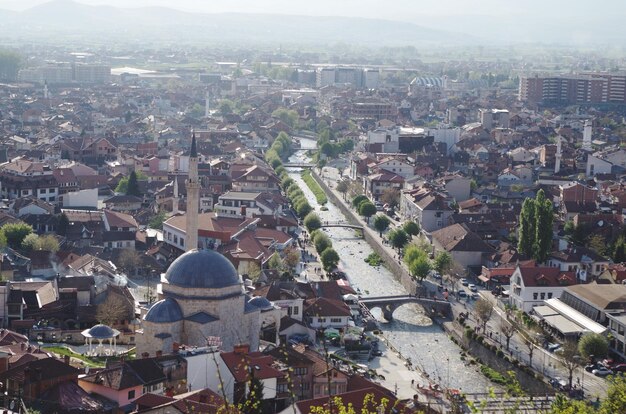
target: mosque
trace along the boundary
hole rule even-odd
[[[171,353],[175,343],[193,346],[220,345],[221,350],[229,352],[238,344],[248,344],[251,350],[258,350],[261,325],[270,318],[280,321],[280,311],[263,297],[251,297],[246,295],[241,277],[229,260],[213,250],[198,250],[198,215],[199,195],[198,160],[195,135],[193,134],[189,162],[189,177],[186,184],[187,190],[186,232],[185,247],[187,251],[175,260],[170,266],[161,282],[159,293],[159,301],[152,305],[142,320],[142,329],[137,332],[136,341],[137,355],[146,356]]]

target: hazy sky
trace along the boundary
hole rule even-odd
[[[527,0],[520,2],[497,0],[305,0],[146,0],[79,0],[79,2],[93,5],[104,4],[122,7],[163,6],[182,10],[213,13],[224,12],[277,13],[286,14],[348,16],[410,21],[419,23],[420,17],[438,15],[464,15],[477,14],[497,16],[531,16],[539,12],[544,16],[552,14],[561,18],[573,17],[575,18],[596,17],[610,9],[612,13],[623,13],[626,19],[626,2],[622,0],[581,1],[577,0]],[[0,8],[21,10],[46,1],[47,0],[0,0]]]

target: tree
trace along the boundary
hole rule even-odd
[[[608,379],[609,385],[607,392],[607,397],[602,402],[600,409],[600,414],[625,413],[626,411],[626,379],[622,376],[614,376]]]
[[[535,213],[536,217],[535,232],[535,238],[533,246],[533,257],[539,262],[544,262],[547,258],[551,250],[552,245],[553,233],[552,227],[554,218],[552,202],[550,200],[546,199],[544,191],[540,188],[535,199]]]
[[[249,278],[253,281],[257,281],[259,278],[262,272],[261,268],[256,262],[252,261],[253,262],[248,262],[247,270],[246,273]]]
[[[594,357],[597,359],[602,359],[608,355],[609,348],[609,344],[606,338],[600,334],[592,333],[585,333],[580,339],[578,343],[578,351],[583,358],[588,359]]]
[[[138,180],[137,175],[135,171],[132,171],[129,177],[127,189],[126,191],[126,195],[141,196],[141,193],[139,189]]]
[[[301,260],[301,255],[299,251],[292,247],[291,247],[287,249],[286,249],[284,253],[283,263],[291,270],[293,271],[300,262]]]
[[[319,217],[316,213],[312,212],[311,212],[305,217],[303,222],[308,231],[311,232],[322,227],[322,225],[321,221]]]
[[[506,342],[506,349],[509,350],[509,346],[511,337],[515,334],[515,329],[513,325],[504,319],[501,319],[500,326],[500,331],[505,338]]]
[[[263,414],[264,410],[263,403],[264,385],[259,379],[254,376],[254,367],[249,367],[252,371],[252,376],[249,383],[249,391],[243,404],[242,409],[243,414]]]
[[[560,361],[561,363],[568,373],[569,388],[572,388],[573,373],[577,367],[581,364],[581,361],[578,353],[578,349],[577,342],[570,339],[565,341],[561,349],[560,356]]]
[[[362,216],[366,217],[368,224],[369,222],[369,218],[377,212],[375,205],[368,201],[364,202],[359,205],[359,214]]]
[[[0,228],[0,230],[6,238],[7,243],[11,248],[16,249],[20,248],[25,237],[33,232],[33,230],[31,226],[23,222],[18,222],[16,223],[12,223],[6,224]]]
[[[393,247],[400,251],[401,248],[405,246],[408,241],[408,235],[404,230],[400,229],[395,229],[388,233],[389,239]]]
[[[164,221],[166,220],[166,215],[165,211],[161,211],[156,214],[156,215],[152,217],[148,223],[148,227],[154,229],[162,229]]]
[[[374,221],[374,226],[377,231],[379,231],[379,236],[382,237],[382,232],[386,230],[389,226],[390,225],[390,221],[388,217],[384,215],[380,214],[379,214],[375,216]]]
[[[37,247],[38,250],[48,251],[49,252],[56,253],[60,248],[58,240],[53,235],[49,234],[45,235],[39,237]]]
[[[342,194],[344,201],[346,198],[346,193],[348,192],[349,188],[349,183],[347,180],[343,180],[338,183],[336,188],[338,192],[339,192]]]
[[[587,247],[602,256],[606,254],[608,248],[605,237],[600,234],[594,234],[588,239]]]
[[[383,203],[387,204],[394,210],[399,203],[400,199],[400,192],[398,189],[394,188],[390,188],[383,191],[383,192],[380,198]]]
[[[612,258],[615,263],[621,263],[626,261],[626,241],[623,235],[618,237],[618,238],[613,247]]]
[[[234,105],[233,101],[227,100],[222,100],[219,106],[219,110],[222,115],[227,115],[233,113]]]
[[[62,235],[60,236],[65,236],[67,235],[67,231],[70,225],[69,219],[65,213],[62,213],[59,217],[58,223],[57,226],[57,234]]]
[[[403,224],[403,230],[408,234],[412,236],[417,236],[420,232],[420,228],[418,224],[416,222],[412,221],[408,221]]]
[[[486,330],[486,326],[492,315],[494,308],[492,303],[488,299],[481,298],[475,303],[474,308],[474,312],[477,318],[480,322],[482,326],[483,334]]]
[[[37,250],[37,246],[38,244],[39,238],[36,234],[32,233],[29,233],[23,240],[21,244],[22,251],[23,250],[27,252],[35,250]]]
[[[340,258],[337,252],[333,248],[329,247],[322,252],[320,257],[324,270],[328,272],[336,268],[339,262]]]
[[[135,273],[136,269],[140,266],[141,262],[141,258],[138,252],[132,248],[128,248],[121,251],[118,259],[118,263],[122,269],[129,273]]]
[[[128,304],[118,296],[109,292],[105,301],[98,305],[96,311],[96,319],[101,323],[112,327],[117,322],[130,319],[130,314]]]
[[[278,253],[274,253],[270,258],[268,262],[268,267],[273,270],[282,270],[284,266],[283,262],[279,254]]]
[[[422,256],[412,261],[409,265],[409,271],[412,276],[421,282],[428,274],[431,271],[432,267],[430,262],[426,256]]]
[[[519,252],[529,257],[532,256],[535,233],[535,202],[531,199],[528,198],[524,200],[520,214],[519,221],[520,222],[518,248]]]
[[[306,217],[312,210],[312,208],[306,199],[303,199],[295,206],[297,215],[300,217]]]
[[[358,208],[363,201],[369,201],[369,200],[366,195],[361,194],[356,196],[352,199],[352,203],[353,207]]]
[[[414,261],[422,257],[426,258],[427,256],[425,252],[417,245],[412,243],[407,246],[404,250],[404,254],[403,259],[404,263],[408,266]]]
[[[320,232],[321,233],[316,234],[313,240],[312,240],[318,254],[322,254],[321,253],[332,245],[330,238],[324,233]]]
[[[534,330],[530,330],[527,334],[523,335],[523,344],[527,347],[529,356],[529,365],[532,369],[532,361],[535,350],[538,346],[537,332]]]
[[[445,251],[441,251],[436,254],[433,265],[436,270],[442,275],[448,272],[451,268],[453,263],[451,255]]]

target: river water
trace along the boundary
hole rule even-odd
[[[460,348],[451,341],[442,329],[428,318],[421,307],[415,304],[409,304],[399,307],[393,314],[394,318],[393,322],[386,322],[376,308],[373,312],[380,322],[380,326],[388,340],[406,357],[410,358],[414,365],[427,374],[436,382],[445,387],[456,388],[468,393],[485,392],[491,384],[477,369],[475,365],[466,365],[461,359]],[[363,240],[356,237],[353,230],[340,228],[332,228],[325,231],[332,240],[334,249],[338,252],[341,258],[339,266],[346,273],[351,284],[355,290],[359,289],[363,296],[378,296],[404,294],[408,293],[385,266],[374,268],[363,261],[374,250]],[[329,202],[326,206],[329,211],[321,211],[313,194],[302,180],[298,171],[289,171],[289,175],[299,184],[309,202],[323,221],[332,221],[345,220],[345,217],[338,208]],[[290,161],[303,161],[307,156],[301,151],[293,155]]]

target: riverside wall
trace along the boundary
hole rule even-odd
[[[417,283],[397,259],[386,249],[380,244],[375,231],[368,227],[366,223],[359,218],[328,186],[321,178],[313,168],[311,175],[322,188],[331,202],[340,209],[350,224],[363,226],[363,235],[365,240],[376,253],[383,259],[385,266],[389,268],[394,276],[409,293],[415,293],[417,288]]]

